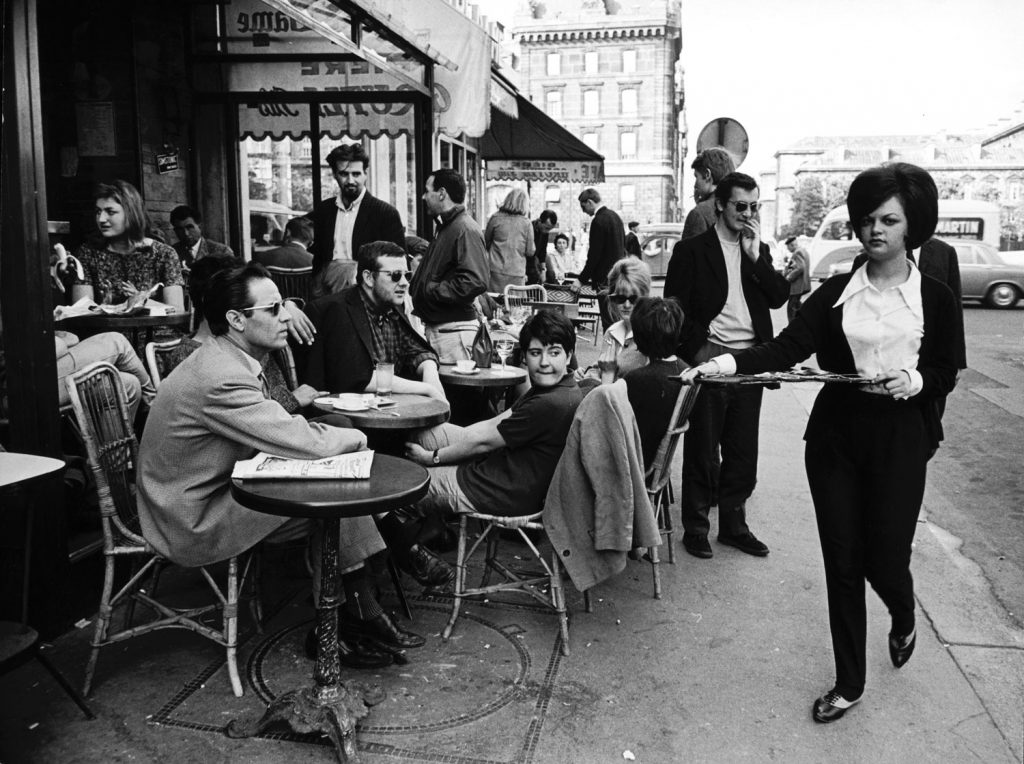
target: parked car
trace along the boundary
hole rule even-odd
[[[665,277],[674,246],[680,240],[684,223],[655,223],[640,226],[638,235],[644,262],[648,265],[654,278],[661,278]],[[773,259],[773,266],[780,271],[784,268],[785,260],[782,254],[783,248],[772,238],[763,236],[762,241],[768,245]]]
[[[994,308],[1011,308],[1024,296],[1024,262],[1012,262],[1012,255],[1006,258],[993,246],[984,242],[964,239],[942,239],[956,249],[961,279],[963,301],[978,300]],[[834,275],[847,272],[851,269],[853,261],[862,250],[861,245],[845,245],[824,256],[812,271],[812,282],[821,282]]]

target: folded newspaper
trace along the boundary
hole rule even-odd
[[[231,477],[237,479],[369,479],[374,453],[371,449],[357,452],[338,455],[316,460],[305,460],[291,459],[261,452],[253,459],[237,461]]]

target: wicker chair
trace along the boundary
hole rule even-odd
[[[515,308],[522,307],[532,308],[534,303],[547,303],[547,293],[542,285],[516,285],[510,284],[505,286],[504,293],[504,301],[506,310],[511,314]]]
[[[577,306],[575,317],[570,316],[571,321],[578,331],[580,327],[587,327],[592,335],[593,344],[597,346],[598,334],[598,316],[585,313],[580,313],[578,309],[581,291],[581,286],[573,284],[545,284],[548,302],[557,305],[570,305]]]
[[[244,694],[236,662],[238,599],[249,573],[253,572],[253,613],[258,627],[262,622],[257,583],[258,557],[253,553],[247,554],[241,567],[237,556],[229,559],[226,586],[220,587],[205,566],[198,569],[216,597],[212,603],[192,608],[174,608],[156,600],[160,570],[170,563],[154,551],[141,534],[133,478],[138,460],[138,447],[129,418],[124,389],[118,371],[109,363],[97,362],[71,375],[67,381],[68,391],[79,422],[99,497],[104,538],[105,576],[91,652],[86,671],[83,694],[89,695],[100,648],[136,636],[165,628],[185,628],[204,636],[225,647],[228,670],[234,695],[240,697]],[[129,557],[136,563],[127,582],[115,594],[115,560],[120,557]],[[154,618],[138,626],[131,627],[136,602],[154,611]],[[112,633],[110,627],[114,609],[121,604],[126,606],[123,628]],[[217,610],[222,611],[222,626],[219,631],[201,622],[203,616]]]
[[[154,387],[159,388],[161,381],[177,366],[172,360],[182,342],[181,338],[161,342],[148,342],[145,347],[145,358],[148,371]]]
[[[284,299],[297,297],[308,303],[312,298],[313,279],[312,266],[302,268],[286,268],[275,266],[266,267]]]
[[[567,613],[561,566],[556,552],[552,551],[549,561],[539,550],[526,531],[544,531],[541,521],[542,511],[531,515],[506,517],[474,513],[461,514],[459,531],[455,586],[452,613],[441,635],[444,640],[449,639],[457,621],[463,599],[481,595],[488,596],[496,592],[519,592],[529,595],[558,614],[562,641],[562,654],[570,655]],[[542,569],[535,571],[527,571],[510,568],[498,559],[499,542],[502,531],[511,531],[518,534]],[[483,543],[485,544],[484,567],[480,585],[474,588],[466,586],[467,568],[470,560]],[[467,551],[468,523],[471,519],[481,523],[482,530]],[[500,583],[490,585],[490,577],[493,570],[504,578]],[[589,592],[583,592],[586,612],[592,611]]]
[[[647,492],[652,504],[661,534],[667,543],[669,564],[675,564],[675,553],[672,539],[674,530],[670,509],[673,499],[671,480],[671,468],[680,437],[688,428],[688,419],[695,403],[700,385],[694,384],[690,386],[682,386],[677,396],[674,408],[665,433],[660,442],[653,461],[646,473]],[[655,598],[661,599],[661,586],[658,555],[656,549],[651,549],[649,553],[654,583]]]

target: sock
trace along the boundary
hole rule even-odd
[[[383,613],[383,609],[374,594],[373,587],[364,567],[357,570],[343,574],[342,583],[346,597],[345,608],[349,615],[365,620],[372,618]]]

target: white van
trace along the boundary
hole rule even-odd
[[[939,200],[939,218],[935,235],[942,238],[968,239],[986,242],[998,248],[1000,243],[1000,207],[994,203],[970,200]],[[847,206],[844,204],[830,211],[824,218],[811,243],[809,251],[812,272],[824,256],[838,248],[858,243],[850,224]]]

